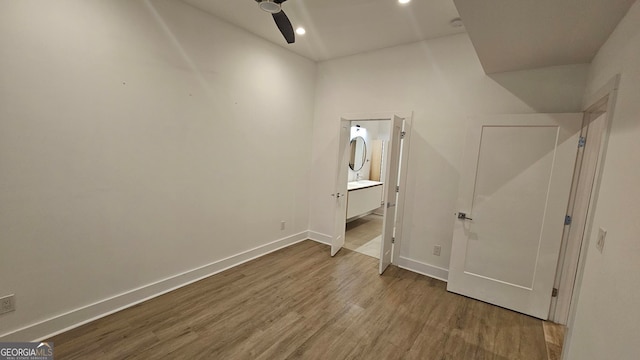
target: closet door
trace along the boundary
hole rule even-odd
[[[547,320],[563,231],[583,114],[528,114],[524,115],[499,115],[473,119],[466,141],[466,149],[458,200],[447,290],[543,319]]]

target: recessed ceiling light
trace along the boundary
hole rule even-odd
[[[303,27],[299,27],[296,29],[296,33],[299,35],[303,35],[307,32],[306,31]]]
[[[410,2],[412,0],[399,0],[397,1],[401,4],[406,4]]]

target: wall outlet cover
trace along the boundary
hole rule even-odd
[[[442,255],[441,254],[441,245],[435,245],[433,249],[433,255],[438,256]]]
[[[0,298],[0,314],[2,314],[10,312],[15,311],[15,296],[16,295],[13,294],[6,296]]]

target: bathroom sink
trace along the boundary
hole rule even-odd
[[[356,181],[348,182],[347,187],[348,190],[354,190],[373,186],[382,185],[383,183],[378,181],[366,180],[360,180]]]

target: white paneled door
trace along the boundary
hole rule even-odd
[[[391,120],[391,138],[389,142],[389,150],[385,160],[388,165],[384,182],[385,186],[384,195],[384,217],[379,268],[379,272],[381,275],[392,262],[392,246],[396,221],[397,197],[396,185],[398,184],[401,137],[403,123],[403,119],[396,116]]]
[[[336,179],[336,183],[334,187],[335,191],[331,196],[334,198],[335,203],[334,234],[331,245],[331,256],[335,256],[340,249],[344,246],[345,240],[345,224],[347,208],[347,191],[348,173],[347,169],[349,162],[349,152],[347,148],[351,148],[349,140],[350,134],[350,123],[342,120],[340,129],[338,153],[338,169]]]
[[[447,290],[543,319],[547,320],[563,231],[583,114],[524,114],[520,115],[500,115],[473,119],[467,138],[458,200]]]

